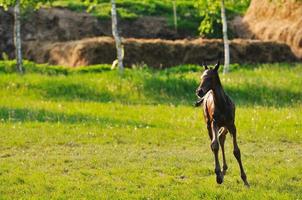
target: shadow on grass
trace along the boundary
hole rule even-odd
[[[198,85],[198,84],[195,80],[182,78],[169,78],[154,77],[146,79],[145,79],[143,83],[143,92],[145,96],[155,102],[163,103],[176,104],[180,104],[193,105],[194,101],[196,98],[195,91]]]
[[[283,107],[288,106],[302,102],[302,91],[300,92],[286,90],[278,88],[271,88],[266,86],[252,85],[242,85],[239,87],[226,86],[225,89],[227,93],[234,101],[237,105],[251,105],[272,106]]]
[[[59,112],[53,112],[41,109],[37,110],[22,108],[14,108],[0,107],[0,121],[11,122],[39,122],[62,123],[66,123],[73,124],[77,123],[88,124],[95,124],[106,127],[123,127],[127,126],[140,127],[154,127],[153,125],[138,121],[132,120],[120,120],[112,118],[107,117],[84,115],[80,113],[71,114],[67,114]]]
[[[195,91],[198,85],[198,82],[192,79],[182,77],[158,76],[152,76],[141,80],[135,85],[139,85],[139,89],[129,88],[124,90],[122,94],[117,89],[110,91],[104,86],[103,88],[99,88],[95,85],[86,85],[83,83],[72,83],[68,82],[48,81],[32,86],[32,89],[37,90],[41,94],[43,98],[54,100],[59,100],[76,101],[74,100],[97,102],[119,102],[127,104],[160,104],[189,105],[193,105],[193,104],[197,98],[195,95]],[[281,107],[291,105],[302,102],[302,92],[292,91],[279,88],[268,87],[264,85],[248,84],[244,84],[237,86],[233,86],[225,85],[224,88],[237,105],[250,105],[273,106],[277,106]],[[140,99],[133,99],[132,96],[135,93],[139,93],[144,98]],[[130,84],[131,80],[130,82],[125,84]]]
[[[226,93],[232,98],[237,105],[250,105],[273,106],[277,106],[282,107],[292,105],[297,103],[302,102],[302,91],[298,92],[286,90],[278,88],[272,88],[262,85],[251,85],[245,84],[238,87],[225,86]],[[188,105],[192,105],[197,98],[195,95],[195,91],[198,85],[198,84],[195,80],[183,79],[172,78],[164,80],[156,78],[152,78],[144,81],[144,92],[149,98],[162,103],[184,104]]]
[[[57,82],[53,81],[47,81],[35,86],[34,84],[33,89],[38,90],[40,94],[41,93],[43,97],[47,99],[62,100],[72,101],[73,100],[90,101],[103,102],[107,102],[111,101],[116,98],[113,94],[108,91],[103,91],[105,90],[100,91],[93,87],[80,83]]]
[[[156,104],[160,103],[165,104],[193,104],[195,97],[194,89],[197,84],[194,80],[174,78],[167,78],[154,77],[150,78],[147,78],[137,83],[139,89],[130,88],[124,89],[117,87],[114,91],[110,91],[104,86],[99,87],[96,85],[82,83],[52,80],[48,81],[44,81],[30,86],[30,89],[35,91],[35,93],[41,95],[44,99],[59,101],[59,100],[74,101],[103,102],[119,102],[127,104]],[[141,94],[136,96],[143,96],[145,100],[139,99],[134,99],[130,96],[136,92]],[[121,89],[122,93],[117,90]],[[131,84],[130,82],[125,84]],[[120,86],[124,88],[124,85]]]

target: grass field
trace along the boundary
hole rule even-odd
[[[22,76],[12,73],[13,62],[0,61],[0,199],[256,199],[302,199],[302,65],[277,64],[273,65],[241,66],[233,66],[231,73],[221,77],[224,87],[237,104],[236,119],[239,143],[242,153],[242,158],[251,187],[247,189],[241,181],[237,164],[232,154],[232,143],[228,134],[226,144],[226,153],[229,169],[222,185],[217,185],[215,179],[213,157],[201,110],[192,106],[195,100],[194,92],[197,87],[200,69],[196,66],[183,66],[161,71],[156,71],[145,69],[128,69],[122,78],[117,71],[110,71],[107,66],[95,66],[89,69],[70,70],[59,67],[36,66],[27,62],[27,74]]]

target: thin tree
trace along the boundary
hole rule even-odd
[[[23,74],[22,57],[21,40],[21,33],[20,28],[21,30],[20,13],[20,0],[16,0],[16,2],[14,8],[14,39],[15,51],[15,55],[17,62],[16,68],[20,74]]]
[[[123,47],[122,43],[121,38],[119,35],[118,30],[117,16],[115,0],[111,0],[111,5],[112,23],[112,33],[114,37],[116,45],[117,54],[118,66],[121,73],[123,73],[124,69],[123,62]]]
[[[173,10],[174,22],[174,26],[176,33],[178,28],[177,17],[177,11],[176,0],[173,0]]]
[[[225,11],[225,7],[224,0],[221,0],[221,13],[222,25],[222,29],[224,45],[224,65],[223,72],[224,74],[228,72],[229,70],[230,58],[230,54],[229,43],[227,31],[227,21]]]

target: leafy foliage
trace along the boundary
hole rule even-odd
[[[192,0],[176,0],[177,5],[178,25],[180,30],[190,31],[198,35],[198,32],[209,38],[217,38],[221,37],[220,7],[219,1],[209,0],[200,0],[196,1]],[[172,0],[144,0],[140,1],[132,0],[116,0],[117,7],[117,11],[120,17],[124,19],[132,20],[142,16],[161,16],[166,17],[171,27],[173,27],[173,7]],[[110,19],[110,0],[53,0],[53,6],[60,6],[67,7],[75,11],[83,11],[85,10],[90,12],[95,16],[101,19]],[[226,0],[227,15],[230,20],[234,15],[243,14],[246,10],[249,4],[250,0]]]
[[[20,4],[22,8],[32,8],[36,9],[40,7],[40,6],[44,4],[53,1],[51,0],[20,0]],[[11,6],[14,6],[16,2],[16,0],[0,0],[0,7],[4,7],[6,9]]]
[[[219,0],[200,0],[196,1],[195,6],[200,10],[200,14],[203,18],[200,23],[199,30],[201,35],[206,36],[211,35],[215,37],[221,37],[222,33],[221,28],[221,1]],[[226,14],[228,19],[232,19],[232,17],[238,14],[243,14],[244,12],[247,8],[250,3],[250,0],[225,0]]]
[[[173,5],[172,0],[144,0],[140,1],[134,0],[116,0],[117,11],[120,18],[129,20],[133,20],[139,17],[144,16],[160,16],[166,18],[171,28],[173,27]],[[51,4],[54,6],[67,7],[75,11],[89,11],[93,15],[101,19],[110,19],[111,6],[109,0],[89,1],[84,2],[80,0],[56,0]],[[198,35],[198,27],[202,18],[199,15],[199,11],[194,5],[194,1],[189,0],[177,0],[177,4],[178,26],[181,30],[190,31]]]
[[[198,33],[209,38],[220,38],[221,34],[220,5],[218,0],[200,0],[196,1],[192,0],[177,0],[178,26],[180,30],[189,31],[198,35]],[[117,11],[120,17],[124,19],[132,20],[142,16],[163,16],[168,20],[170,27],[173,27],[173,7],[172,0],[144,0],[140,1],[132,0],[116,0],[117,7]],[[38,8],[42,5],[54,6],[67,7],[72,10],[80,12],[87,11],[100,19],[110,19],[111,15],[110,16],[111,9],[110,0],[49,0],[51,1],[43,0],[21,0],[21,5],[24,7]],[[251,0],[226,0],[226,10],[228,19],[230,19],[234,16],[245,12]],[[15,0],[0,0],[0,6],[8,7],[14,5]],[[50,1],[50,5],[46,3]]]

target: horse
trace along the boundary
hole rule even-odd
[[[221,184],[228,168],[225,157],[224,146],[225,141],[227,133],[229,132],[233,139],[233,153],[239,165],[240,170],[241,178],[246,186],[249,187],[246,174],[241,160],[241,155],[239,147],[237,141],[237,133],[235,123],[235,105],[228,95],[225,92],[223,88],[218,74],[218,70],[220,65],[219,60],[214,68],[208,68],[207,65],[203,65],[205,69],[201,77],[201,81],[196,91],[197,98],[199,98],[194,106],[203,106],[203,113],[207,127],[208,133],[211,140],[211,149],[214,155],[215,165],[216,183]],[[220,145],[222,152],[223,163],[222,168],[222,172],[220,166],[218,154],[219,152],[219,145]]]

